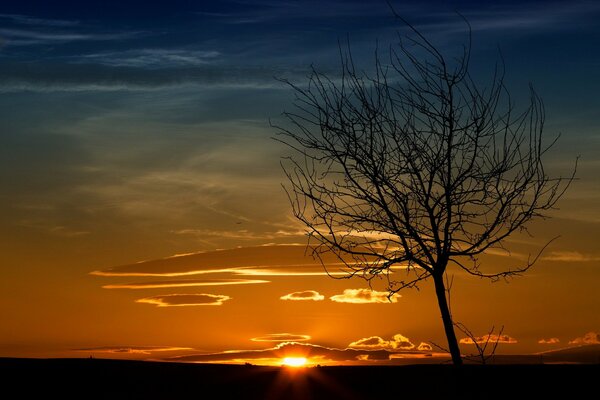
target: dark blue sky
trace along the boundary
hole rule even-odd
[[[5,201],[33,197],[42,191],[48,200],[59,187],[68,194],[84,180],[93,185],[120,186],[119,178],[136,180],[150,168],[161,171],[184,168],[179,164],[198,156],[197,151],[211,154],[225,144],[232,146],[249,140],[256,152],[245,156],[257,171],[253,176],[272,179],[273,191],[278,191],[277,150],[268,137],[273,133],[266,120],[278,117],[290,104],[290,91],[273,77],[285,77],[302,83],[311,64],[335,75],[338,60],[337,41],[349,39],[358,64],[368,69],[372,64],[376,40],[386,49],[405,28],[392,16],[385,1],[240,1],[172,1],[159,3],[138,1],[13,1],[0,4],[0,117],[4,124],[1,178],[5,184],[19,177],[12,196]],[[465,24],[454,11],[463,13],[472,24],[474,40],[473,74],[485,83],[501,49],[506,61],[507,83],[518,99],[527,92],[527,85],[532,82],[545,100],[548,110],[547,127],[565,134],[563,145],[593,161],[598,157],[597,147],[581,144],[597,138],[600,77],[600,25],[600,3],[587,1],[557,2],[442,1],[438,2],[396,1],[393,6],[449,55],[466,40]],[[192,165],[187,169],[230,171],[220,179],[238,181],[248,171],[222,156],[211,156],[211,167]],[[83,200],[76,196],[71,200],[79,205]],[[190,221],[201,224],[202,218],[193,217]],[[51,220],[71,217],[52,215]]]

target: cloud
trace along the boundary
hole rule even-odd
[[[152,304],[161,307],[186,306],[220,306],[226,301],[231,299],[231,297],[224,295],[202,294],[170,294],[166,295],[159,295],[136,300],[137,303],[143,303]]]
[[[31,64],[25,71],[18,62],[5,61],[0,66],[0,92],[29,91],[41,92],[116,91],[150,91],[168,89],[194,89],[206,87],[224,89],[284,89],[283,85],[272,77],[286,75],[293,81],[299,81],[306,71],[301,69],[287,71],[276,67],[256,66],[211,65],[206,53],[203,58],[200,53],[188,59],[178,58],[177,53],[164,51],[161,55],[157,52],[151,56],[139,57],[136,62],[134,54],[130,59],[113,59],[114,65],[108,65],[108,58],[101,63],[92,61],[101,59],[101,55],[69,57],[68,62],[46,62],[41,65]],[[8,41],[9,37],[3,36],[7,44],[30,44],[42,39],[23,39]],[[82,35],[49,35],[66,40],[70,36],[73,40]],[[117,34],[105,40],[119,39]],[[132,66],[137,62],[138,66]]]
[[[308,291],[303,291],[290,293],[280,297],[281,300],[304,301],[308,300],[317,301],[322,301],[325,297],[318,292],[313,290],[306,290]]]
[[[592,2],[579,2],[547,4],[549,2],[537,3],[532,3],[528,5],[521,4],[516,8],[510,6],[498,7],[488,10],[473,10],[464,14],[469,19],[470,27],[473,31],[497,31],[507,32],[530,31],[569,30],[585,28],[585,24],[581,20],[584,15],[592,15],[599,11],[599,6]],[[462,21],[457,21],[456,14],[452,12],[432,13],[433,17],[441,17],[436,21],[426,23],[418,27],[441,34],[446,34],[462,32],[466,29]]]
[[[596,332],[587,332],[583,337],[579,337],[569,341],[569,344],[580,345],[600,344],[600,334]]]
[[[541,259],[549,261],[570,262],[581,262],[600,261],[600,257],[595,255],[583,254],[579,252],[575,251],[556,251],[549,254]]]
[[[171,232],[178,235],[188,235],[200,238],[213,237],[239,239],[249,240],[258,239],[268,240],[285,238],[286,237],[303,237],[306,232],[299,230],[286,230],[280,229],[276,231],[254,232],[246,229],[232,230],[220,230],[198,229],[182,229]],[[217,213],[221,213],[229,216],[243,220],[247,220],[248,219],[238,216],[234,216],[220,210],[212,210]],[[254,223],[254,221],[244,221],[246,222],[250,222]]]
[[[376,291],[369,289],[345,289],[342,294],[331,296],[330,299],[335,302],[359,304],[378,303],[382,303],[387,304],[392,303],[396,303],[398,295],[388,298],[389,293]]]
[[[286,333],[278,333],[274,334],[270,334],[263,336],[252,338],[251,341],[260,342],[296,342],[310,340],[311,336],[307,335],[303,335]]]
[[[54,44],[78,41],[100,41],[121,40],[133,37],[140,34],[140,32],[99,33],[89,33],[58,31],[45,31],[26,29],[0,29],[0,34],[6,41],[8,45],[19,46],[45,44]]]
[[[347,274],[343,269],[344,265],[334,254],[321,254],[322,260],[327,267],[326,272],[320,260],[311,257],[311,249],[303,245],[269,245],[265,246],[251,246],[181,255],[129,264],[91,272],[92,275],[105,276],[154,276],[171,277],[217,273],[232,273],[245,276],[308,276],[343,275]]]
[[[417,348],[417,350],[422,351],[432,351],[433,349],[433,348],[430,344],[423,342],[421,342]]]
[[[61,27],[74,26],[79,24],[79,21],[71,20],[47,19],[17,14],[0,14],[0,18],[9,19],[16,23],[20,24],[29,25],[48,26]]]
[[[268,283],[271,281],[263,280],[235,279],[214,279],[196,280],[191,279],[187,280],[159,281],[134,283],[116,284],[103,285],[103,288],[108,289],[141,289],[164,288],[186,287],[207,286],[219,286],[232,285],[249,284]]]
[[[89,63],[120,67],[149,68],[164,68],[194,66],[204,65],[214,61],[221,55],[218,51],[210,50],[176,49],[158,49],[138,49],[116,52],[111,52],[92,54],[88,54],[74,57],[75,62],[80,63]]]
[[[216,353],[192,354],[168,358],[169,361],[188,362],[209,362],[232,363],[257,362],[262,364],[281,365],[283,357],[304,357],[308,359],[310,364],[344,363],[349,364],[395,363],[403,363],[402,359],[394,358],[394,356],[403,355],[404,358],[410,358],[414,359],[425,358],[423,353],[412,350],[397,349],[393,351],[385,349],[360,349],[354,348],[338,349],[307,343],[285,342],[272,348],[257,350],[232,350]]]
[[[388,350],[392,351],[397,350],[411,350],[415,348],[414,344],[409,341],[411,340],[400,334],[396,334],[388,341],[378,336],[374,336],[363,338],[349,344],[348,348],[360,349],[383,350]]]
[[[299,7],[295,2],[277,1],[261,1],[260,4],[256,3],[250,8],[238,11],[218,12],[210,12],[200,11],[195,13],[200,17],[208,17],[212,19],[216,19],[223,24],[240,25],[261,24],[266,24],[274,22],[280,23],[282,20],[291,21],[299,19],[303,21],[324,19],[331,20],[342,18],[360,17],[361,19],[385,16],[389,15],[388,10],[384,7],[373,7],[369,3],[342,1],[329,1],[325,2],[316,0],[303,1],[303,6]],[[313,11],[319,9],[318,13]],[[377,21],[381,24],[381,20]]]
[[[538,344],[556,344],[560,343],[560,339],[559,339],[555,337],[552,337],[547,339],[543,338],[539,340],[538,339]]]
[[[504,334],[500,335],[493,334],[489,334],[479,337],[475,337],[474,339],[467,337],[460,339],[460,344],[476,344],[474,343],[482,344],[487,342],[491,343],[495,343],[497,342],[503,344],[515,344],[519,342],[508,335]]]
[[[155,346],[102,346],[100,347],[95,347],[75,349],[72,351],[83,352],[106,353],[123,354],[121,353],[132,354],[143,354],[147,355],[156,352],[184,351],[194,350],[188,347]]]
[[[380,349],[384,348],[388,348],[388,344],[389,342],[378,336],[373,336],[371,337],[363,338],[349,344],[348,346],[349,348],[370,349],[376,348]]]

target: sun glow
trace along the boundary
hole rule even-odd
[[[287,357],[283,359],[283,364],[284,366],[295,367],[302,367],[306,365],[307,361],[308,360],[304,357]]]

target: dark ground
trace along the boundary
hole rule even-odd
[[[600,364],[576,365],[559,364],[549,365],[495,365],[487,366],[469,365],[458,368],[446,365],[320,367],[300,369],[235,365],[192,364],[92,359],[18,359],[0,358],[0,397],[7,399],[49,398],[154,399],[408,399],[486,399],[597,398],[599,392]],[[14,391],[15,395],[2,395]]]

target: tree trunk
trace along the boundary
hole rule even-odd
[[[454,326],[447,301],[446,292],[443,275],[433,275],[438,303],[448,343],[448,346],[452,359],[454,365],[462,365],[462,360],[458,343],[454,329]]]

